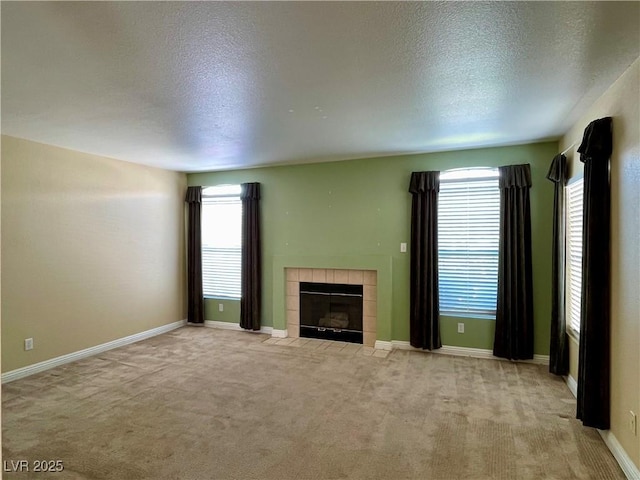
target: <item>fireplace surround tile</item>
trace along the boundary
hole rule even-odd
[[[366,283],[363,287],[363,295],[365,300],[376,301],[377,301],[377,290],[376,286],[372,285],[367,285]]]
[[[355,353],[359,351],[362,347],[362,346],[358,344],[351,343],[347,345],[342,349],[342,352],[347,353]]]
[[[293,325],[295,326],[299,326],[300,318],[299,314],[299,310],[287,310],[287,325],[289,326]]]
[[[363,316],[363,331],[373,332],[376,333],[377,319],[375,316]]]
[[[312,281],[316,283],[326,283],[326,270],[322,269],[313,269],[312,272]]]
[[[299,282],[299,269],[295,268],[287,268],[286,271],[286,280],[289,281],[295,282]]]
[[[334,283],[347,284],[348,282],[349,275],[349,271],[347,270],[334,270]]]
[[[368,347],[374,347],[376,339],[376,333],[374,332],[364,331],[363,334],[363,346]]]
[[[365,270],[364,273],[363,277],[363,281],[364,285],[376,286],[377,284],[377,271]]]
[[[334,281],[335,271],[332,269],[327,269],[326,272],[326,283],[338,283]]]
[[[348,273],[348,284],[361,285],[363,285],[363,271],[361,270],[349,270]]]
[[[297,281],[287,281],[287,295],[292,296],[299,295],[299,287],[300,283]]]
[[[297,295],[287,295],[286,302],[286,306],[287,310],[294,310],[299,311],[299,296]]]
[[[299,281],[302,282],[312,282],[313,280],[313,276],[312,269],[304,268],[300,268],[299,271]]]
[[[363,315],[366,316],[370,317],[372,316],[376,316],[377,306],[376,301],[374,301],[364,300],[363,305]]]

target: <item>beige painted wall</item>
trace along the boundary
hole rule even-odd
[[[5,372],[174,322],[185,318],[184,201],[186,175],[90,155],[10,137],[2,136],[1,214],[2,230],[1,314],[2,318],[2,371]],[[24,352],[24,338],[34,339],[34,350]]]
[[[584,129],[592,120],[608,116],[613,117],[613,152],[611,160],[612,223],[611,227],[612,251],[611,280],[612,295],[611,320],[612,324],[611,421],[611,430],[635,464],[640,468],[640,441],[637,435],[633,435],[628,427],[629,411],[640,414],[640,57],[589,109],[561,140],[562,151],[574,142],[579,141],[567,155],[571,165],[570,175],[573,176],[582,171],[582,164],[576,151]],[[575,377],[577,370],[576,341],[570,343],[571,353],[571,372]]]

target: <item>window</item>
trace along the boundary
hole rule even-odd
[[[486,168],[448,170],[440,175],[440,188],[438,204],[438,247],[440,312],[445,315],[495,319],[497,290],[500,208],[500,198],[498,182],[498,169]]]
[[[241,231],[242,204],[240,199],[241,185],[223,185],[204,188],[202,196],[202,252],[203,292],[205,296],[228,298],[241,298],[241,250],[242,246]]]
[[[567,300],[566,307],[567,323],[570,331],[577,333],[580,331],[581,301],[582,261],[583,199],[583,178],[570,183],[566,186],[566,237],[567,241],[566,252],[566,264],[567,268],[566,277],[566,292]]]

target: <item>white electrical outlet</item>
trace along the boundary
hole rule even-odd
[[[465,324],[463,323],[458,323],[457,326],[457,332],[460,333],[464,333],[465,328]]]
[[[401,243],[400,246],[400,252],[402,253],[406,253],[407,249],[407,243]]]
[[[25,351],[32,350],[33,348],[33,338],[28,338],[24,340],[24,347]]]
[[[218,307],[219,308],[219,312],[223,312],[224,310],[224,306],[221,302]]]
[[[630,416],[629,419],[629,428],[632,434],[635,436],[637,435],[637,416],[633,411],[629,411]]]

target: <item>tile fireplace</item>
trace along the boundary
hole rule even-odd
[[[350,341],[372,347],[375,345],[376,337],[377,309],[377,272],[372,270],[323,269],[309,268],[285,268],[286,294],[287,336],[295,338],[302,336],[315,336],[321,338]],[[350,324],[359,315],[357,307],[349,306],[343,301],[338,300],[336,308],[333,312],[329,309],[328,313],[314,314],[316,318],[310,320],[304,317],[301,324],[301,284],[307,292],[310,284],[323,284],[322,290],[332,291],[341,288],[336,286],[344,286],[349,299],[359,298],[349,295],[361,295],[361,327],[361,338],[354,333],[351,341],[341,335],[344,330],[358,330],[358,323]],[[318,300],[319,295],[314,295],[316,299],[316,306],[323,304],[323,300]]]

